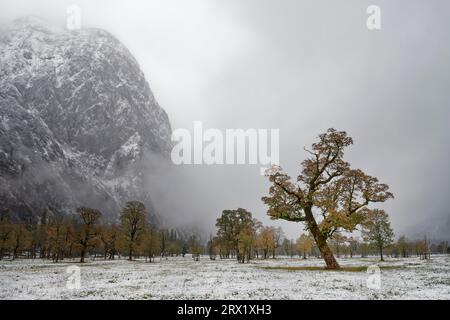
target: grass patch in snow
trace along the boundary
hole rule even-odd
[[[267,270],[275,270],[298,271],[325,271],[348,272],[364,272],[368,270],[368,266],[343,266],[339,269],[327,269],[326,267],[318,266],[265,266],[260,268]],[[383,270],[388,270],[401,268],[401,266],[383,265],[377,267]]]

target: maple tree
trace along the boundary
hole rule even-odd
[[[345,148],[353,144],[353,139],[344,131],[340,131],[330,128],[324,133],[319,135],[319,141],[312,144],[311,149],[305,149],[309,156],[301,164],[302,169],[295,182],[278,166],[273,166],[266,172],[271,184],[269,191],[269,195],[262,198],[263,202],[268,206],[268,215],[272,218],[305,223],[307,230],[311,233],[324,260],[328,269],[336,269],[340,267],[327,243],[328,239],[338,230],[353,231],[358,225],[364,221],[364,210],[370,203],[383,202],[393,197],[388,185],[379,182],[378,178],[368,175],[359,169],[352,169],[349,163],[343,159]]]

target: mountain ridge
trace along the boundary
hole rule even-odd
[[[70,214],[76,206],[83,205],[96,207],[102,211],[108,219],[115,220],[121,207],[126,201],[137,200],[145,202],[152,221],[158,220],[157,214],[145,185],[148,155],[155,154],[167,160],[171,149],[171,128],[167,114],[158,104],[138,63],[127,49],[112,35],[102,29],[83,29],[71,31],[53,28],[35,18],[27,18],[14,21],[0,37],[0,201],[22,219],[34,219],[45,211],[55,214]]]

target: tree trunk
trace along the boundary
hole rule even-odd
[[[129,255],[128,260],[131,261],[132,261],[133,251],[132,246],[130,246],[129,251]]]
[[[380,261],[384,261],[383,254],[383,248],[381,245],[379,249],[380,249]]]
[[[320,230],[318,226],[312,213],[311,207],[307,207],[305,210],[305,215],[307,224],[309,229],[315,240],[319,250],[326,264],[326,269],[341,269],[333,254],[326,241],[325,237]]]
[[[81,251],[81,254],[80,263],[84,263],[85,255],[85,249],[84,247]]]

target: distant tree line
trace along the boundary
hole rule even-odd
[[[419,257],[422,259],[429,259],[431,254],[450,254],[450,247],[448,246],[448,242],[444,241],[437,243],[430,243],[425,236],[423,239],[410,240],[405,236],[401,236],[395,241],[391,241],[385,244],[383,248],[383,255],[393,258],[398,258]],[[339,236],[330,240],[330,244],[337,257],[349,257],[360,256],[358,257],[380,256],[380,252],[378,244],[375,242],[368,242],[366,238],[360,239],[352,237]]]
[[[195,261],[199,260],[202,255],[208,255],[211,260],[220,259],[234,259],[242,263],[255,259],[267,259],[281,256],[307,258],[323,258],[311,233],[303,233],[296,239],[288,239],[280,227],[266,226],[252,216],[251,212],[241,208],[234,210],[224,210],[216,222],[217,233],[205,243],[198,235],[183,236],[175,229],[161,229],[147,221],[146,209],[142,203],[135,201],[127,202],[121,212],[117,223],[102,223],[102,213],[98,210],[86,207],[77,207],[75,215],[65,216],[49,216],[45,214],[35,223],[12,220],[7,208],[0,209],[0,259],[35,258],[47,259],[57,262],[68,258],[73,259],[78,258],[82,263],[87,258],[108,260],[141,258],[152,263],[156,257],[165,258],[190,254]],[[450,254],[450,247],[448,242],[431,243],[427,238],[411,240],[401,235],[396,242],[385,211],[375,210],[365,213],[367,220],[362,226],[361,238],[337,232],[328,241],[331,251],[338,257],[351,257],[385,256],[397,258],[419,257],[427,260],[431,254]]]
[[[322,258],[321,252],[311,234],[307,233],[302,234],[296,239],[289,239],[285,237],[282,229],[264,225],[253,217],[251,212],[241,208],[234,210],[224,210],[221,215],[216,221],[217,232],[215,236],[211,236],[207,246],[207,251],[212,261],[218,257],[222,259],[233,258],[242,263],[255,259],[261,259],[274,258],[278,256],[301,257],[305,259],[311,257]],[[400,258],[404,257],[417,256],[423,259],[428,259],[431,253],[440,254],[450,254],[450,248],[447,242],[441,242],[437,244],[431,244],[426,238],[418,240],[409,240],[403,235],[394,243],[394,234],[390,226],[387,214],[382,210],[375,209],[365,213],[366,220],[361,223],[362,239],[340,233],[334,233],[328,242],[331,250],[338,257],[346,257],[351,258],[356,256],[365,257],[378,255],[382,260],[384,256]]]
[[[0,259],[16,259],[20,257],[48,259],[56,262],[69,258],[79,258],[81,262],[85,262],[86,257],[109,259],[125,258],[129,260],[145,257],[146,261],[151,262],[157,257],[183,256],[190,251],[196,259],[205,249],[201,244],[199,237],[194,235],[187,237],[182,237],[176,230],[168,229],[160,229],[147,221],[147,215],[145,207],[141,202],[133,201],[127,203],[121,212],[118,223],[104,223],[102,219],[102,213],[96,209],[85,207],[76,208],[76,215],[62,216],[48,216],[45,212],[37,223],[28,223],[11,219],[10,210],[6,208],[0,208]]]

